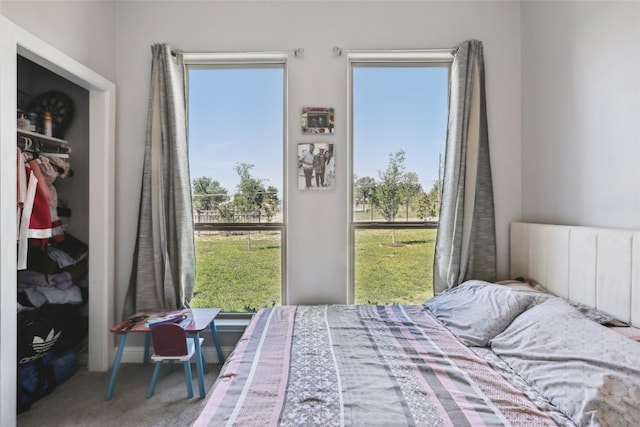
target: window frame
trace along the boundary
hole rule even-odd
[[[282,222],[258,223],[194,223],[194,233],[201,231],[279,231],[281,243],[280,250],[280,293],[281,305],[287,301],[286,271],[286,244],[287,240],[286,231],[287,205],[286,201],[287,189],[287,151],[288,85],[288,52],[280,52],[198,53],[190,53],[184,52],[183,57],[185,67],[187,103],[188,107],[189,85],[189,71],[193,69],[254,69],[281,68],[283,72],[283,86],[282,158],[282,195],[281,202]],[[250,319],[254,313],[250,312],[221,312],[218,317],[222,319]]]
[[[349,140],[348,155],[348,176],[351,182],[347,187],[349,233],[348,238],[349,267],[347,297],[349,304],[355,304],[355,247],[356,231],[361,230],[390,229],[438,229],[438,221],[408,221],[398,222],[376,221],[361,221],[355,222],[353,209],[354,205],[354,134],[353,127],[354,119],[353,93],[354,85],[354,69],[368,67],[376,68],[387,67],[446,67],[448,71],[449,88],[450,83],[454,51],[450,49],[433,49],[429,50],[403,51],[354,51],[348,53],[348,136]]]

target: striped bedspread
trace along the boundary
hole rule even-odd
[[[555,425],[552,420],[458,340],[421,306],[330,305],[326,306],[283,306],[264,309],[257,313],[224,366],[194,426],[491,426],[515,425],[526,426]]]

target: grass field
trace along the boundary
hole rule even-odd
[[[197,272],[196,293],[191,305],[195,307],[219,307],[228,312],[242,312],[280,304],[280,232],[259,232],[251,235],[251,250],[248,250],[247,235],[208,235],[196,236]],[[419,304],[432,296],[432,266],[436,229],[409,230],[395,230],[396,245],[391,245],[391,230],[359,230],[356,235],[355,261],[356,265],[356,304]]]
[[[263,232],[251,234],[251,250],[248,250],[247,235],[204,235],[195,237],[197,270],[196,281],[196,292],[191,303],[191,307],[218,307],[227,312],[243,312],[268,306],[280,304],[281,271],[280,250],[280,232]]]
[[[396,245],[391,245],[392,239],[391,230],[358,230],[356,234],[355,253],[355,265],[356,303],[363,304],[369,303],[384,304],[420,304],[432,296],[432,271],[436,229],[396,229],[395,234]]]

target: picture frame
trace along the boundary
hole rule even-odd
[[[306,142],[298,144],[297,150],[298,172],[298,189],[306,191],[316,191],[333,190],[336,186],[335,144],[326,142]]]
[[[335,117],[333,108],[319,107],[302,107],[301,125],[301,129],[304,134],[319,134],[330,135],[334,134],[334,119]]]

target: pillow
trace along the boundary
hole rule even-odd
[[[534,295],[529,293],[513,291],[506,287],[484,281],[472,280],[463,283],[458,286],[428,300],[423,305],[461,341],[468,346],[486,346],[489,340],[506,328],[514,318],[524,311],[533,301]]]
[[[552,298],[529,309],[516,318],[504,331],[490,340],[491,349],[507,363],[524,379],[578,425],[640,425],[640,344],[588,319],[561,298]]]
[[[544,291],[533,288],[529,283],[518,280],[504,280],[496,282],[497,284],[508,287],[513,290],[521,291],[538,292],[542,292]]]
[[[529,292],[534,295],[530,306],[533,306],[543,302],[550,298],[555,297],[554,295],[544,288],[542,286],[536,287],[529,281],[525,282],[520,280],[509,280],[505,281],[497,282],[497,283],[503,286],[505,286],[515,291],[522,292]]]
[[[609,329],[622,335],[631,340],[636,341],[640,341],[640,329],[632,326],[621,327],[611,326]]]
[[[573,301],[568,301],[568,303],[574,307],[582,314],[589,319],[595,322],[605,326],[622,327],[629,327],[629,324],[618,319],[612,316],[597,309],[581,303]]]
[[[574,307],[587,318],[597,323],[607,326],[624,327],[628,327],[629,324],[616,318],[593,307],[577,302],[565,299],[568,303]],[[512,280],[507,280],[496,283],[506,286],[514,290],[526,292],[536,292],[540,295],[534,300],[533,304],[536,305],[555,295],[537,282],[527,278],[526,281]]]

